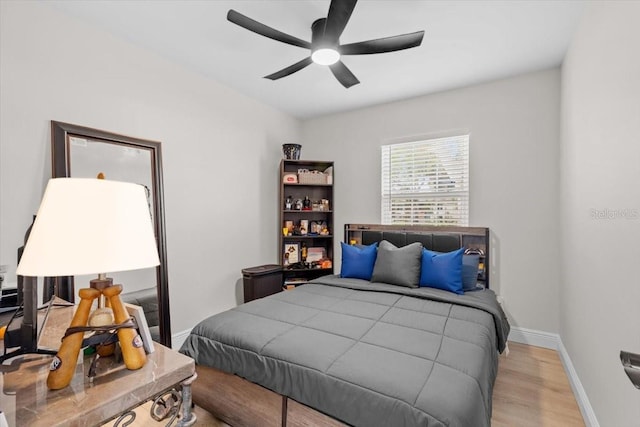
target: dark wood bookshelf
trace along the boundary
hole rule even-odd
[[[283,266],[284,281],[299,279],[301,283],[328,274],[333,274],[333,250],[335,229],[334,218],[334,184],[333,161],[294,160],[284,159],[280,163],[279,178],[279,216],[278,245],[280,257],[279,263]],[[318,268],[317,264],[309,263],[307,268],[299,268],[299,262],[306,263],[306,259],[301,259],[303,244],[307,251],[312,248],[321,248],[325,253],[324,261],[331,261],[331,268]],[[325,225],[330,234],[295,234],[300,233],[301,221],[306,221],[309,229],[313,223]],[[308,198],[312,205],[321,205],[325,209],[293,209],[287,208],[286,203],[289,196],[293,202]],[[290,264],[297,267],[292,267],[285,262],[285,245],[289,244],[299,244],[298,261]],[[313,175],[314,182],[310,183],[303,180],[310,175],[302,176],[297,172],[302,169],[310,172],[315,171],[325,174],[323,183],[316,180],[323,177],[318,175]],[[286,227],[287,222],[292,222],[293,228],[290,234],[285,236],[282,229]],[[284,177],[291,174],[295,174],[298,182],[293,183],[285,181]],[[328,207],[321,204],[322,199],[328,201]]]

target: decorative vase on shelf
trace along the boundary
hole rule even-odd
[[[283,144],[282,146],[284,157],[285,159],[290,160],[299,160],[300,156],[301,146],[300,144]]]

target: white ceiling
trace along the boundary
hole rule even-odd
[[[585,1],[514,1],[437,1],[361,0],[357,5],[341,37],[342,44],[425,30],[425,36],[421,47],[391,53],[343,57],[343,61],[362,83],[347,89],[339,84],[327,67],[314,64],[292,75],[276,81],[261,78],[309,56],[308,50],[278,42],[253,33],[227,21],[226,13],[231,8],[269,26],[310,42],[312,21],[327,15],[330,0],[280,1],[175,1],[170,0],[126,1],[56,1],[46,3],[197,72],[210,77],[238,91],[300,118],[307,118],[451,89],[560,65],[584,7]]]

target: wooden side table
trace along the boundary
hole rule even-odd
[[[100,425],[127,413],[141,404],[163,394],[176,387],[181,388],[182,404],[179,426],[187,427],[195,424],[195,416],[191,412],[191,383],[195,378],[195,363],[193,359],[154,342],[155,351],[148,355],[147,362],[140,370],[128,371],[122,362],[116,362],[113,357],[99,358],[95,378],[91,382],[87,376],[92,357],[79,357],[75,374],[69,386],[60,390],[48,390],[46,383],[52,356],[24,355],[5,361],[0,378],[0,409],[4,414],[10,426],[60,426],[79,427]]]

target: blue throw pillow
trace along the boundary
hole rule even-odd
[[[341,242],[342,254],[341,272],[340,275],[343,278],[354,278],[366,280],[371,280],[377,254],[377,242],[368,246],[353,246]]]
[[[464,254],[462,261],[462,284],[464,292],[477,290],[478,269],[479,265],[479,255],[468,255]]]
[[[463,294],[462,277],[462,262],[464,247],[456,251],[445,253],[440,253],[423,249],[422,256],[420,283],[420,287],[432,287],[452,292],[458,294]]]

